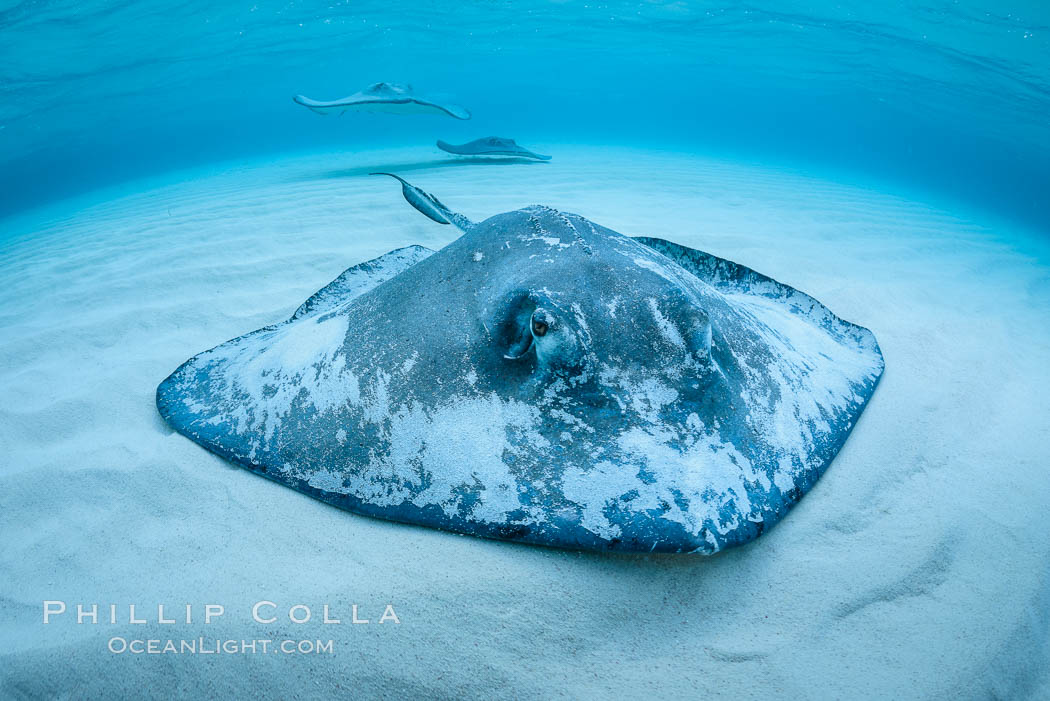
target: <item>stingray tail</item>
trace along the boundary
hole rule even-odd
[[[466,217],[451,210],[432,195],[408,182],[395,174],[384,172],[374,172],[369,175],[385,175],[397,179],[402,185],[402,191],[406,200],[416,209],[432,220],[441,224],[453,224],[462,231],[466,232],[474,223]]]

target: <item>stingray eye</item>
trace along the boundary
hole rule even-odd
[[[548,311],[542,307],[534,310],[531,319],[530,325],[533,337],[538,338],[545,336],[555,325],[555,317]]]

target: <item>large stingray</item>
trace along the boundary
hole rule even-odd
[[[519,146],[513,139],[491,136],[481,138],[464,144],[456,145],[440,140],[436,142],[439,149],[455,155],[482,156],[512,156],[544,161],[551,160],[551,156],[539,154]]]
[[[444,114],[462,120],[471,119],[469,111],[458,105],[437,102],[415,94],[411,86],[380,82],[372,85],[359,92],[341,99],[330,101],[318,101],[298,94],[293,98],[295,102],[321,114],[337,113],[341,115],[347,111],[382,112],[400,114]]]
[[[437,252],[413,245],[350,268],[304,303],[289,320],[249,333],[189,359],[159,386],[158,410],[175,429],[214,452],[273,480],[350,511],[481,536],[580,549],[710,553],[754,539],[775,523],[816,482],[843,444],[874,390],[883,370],[883,358],[872,332],[838,318],[813,298],[733,262],[661,239],[627,237],[575,215],[536,205],[474,223],[403,180],[405,197],[433,220],[459,225],[465,235]]]

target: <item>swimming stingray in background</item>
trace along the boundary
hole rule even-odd
[[[380,112],[402,114],[442,114],[463,120],[471,119],[470,112],[461,106],[441,103],[416,95],[411,86],[380,82],[372,85],[357,93],[341,99],[330,101],[319,101],[300,95],[293,97],[294,101],[320,114],[337,113],[341,115],[347,111]]]
[[[545,161],[551,160],[551,156],[539,154],[519,146],[513,139],[491,136],[482,138],[460,145],[454,145],[440,140],[436,141],[438,148],[449,153],[457,155],[480,156],[512,156]]]
[[[210,450],[268,478],[349,511],[486,537],[579,549],[706,553],[753,540],[774,524],[812,487],[842,446],[876,387],[885,363],[872,332],[840,319],[813,298],[741,265],[666,240],[625,236],[575,215],[536,205],[474,223],[398,177],[409,202],[433,220],[458,226],[465,234],[437,252],[411,245],[350,268],[300,306],[291,319],[249,333],[189,359],[157,388],[159,413],[177,430]]]

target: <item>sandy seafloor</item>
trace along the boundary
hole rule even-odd
[[[0,223],[0,697],[111,697],[115,694],[306,698],[322,695],[544,698],[588,695],[759,698],[926,698],[1049,697],[1050,547],[1045,515],[1050,499],[1050,248],[1045,239],[989,217],[796,174],[678,154],[535,144],[556,159],[537,165],[463,165],[430,149],[319,155],[194,172],[92,195]],[[390,179],[366,177],[370,170],[397,171],[474,220],[536,202],[575,212],[623,233],[667,238],[738,261],[816,296],[839,315],[875,331],[888,366],[874,398],[827,475],[782,523],[751,545],[712,557],[579,554],[464,537],[347,514],[226,463],[164,426],[154,407],[155,386],[182,361],[203,349],[290,315],[303,300],[349,266],[408,243],[439,247],[458,234],[413,212]],[[106,650],[110,637],[176,639],[202,636],[213,639],[334,639],[332,655],[113,655]],[[122,624],[75,625],[68,614],[44,626],[44,599],[119,605]],[[156,624],[156,604],[174,607],[223,603],[226,614],[213,625]],[[280,603],[278,624],[253,624],[248,609],[262,598]],[[294,603],[312,606],[314,622],[294,626],[283,615]],[[127,624],[128,603],[147,611],[148,625]],[[387,602],[394,606],[401,625],[375,623]],[[318,624],[325,602],[343,625]],[[371,624],[348,625],[352,603]]]

